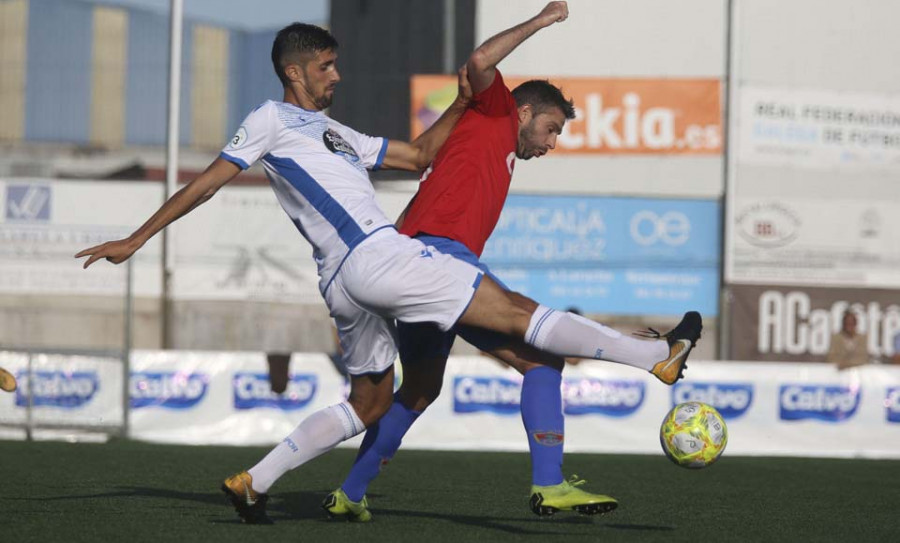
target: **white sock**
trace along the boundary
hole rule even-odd
[[[252,478],[252,488],[259,493],[266,493],[271,485],[285,473],[330,450],[340,443],[355,436],[364,431],[365,427],[349,403],[343,402],[317,411],[305,419],[283,440],[256,465],[248,471]]]
[[[575,314],[562,312],[540,305],[533,315],[525,337],[526,342],[541,350],[560,356],[600,359],[628,365],[650,371],[655,364],[669,356],[669,346],[665,340],[650,341],[629,337],[615,330]]]

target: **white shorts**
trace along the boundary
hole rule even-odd
[[[390,367],[397,357],[397,348],[395,320],[410,322],[435,322],[444,332],[453,327],[467,308],[482,277],[482,271],[472,265],[438,251],[391,229],[375,234],[355,248],[343,263],[324,295],[325,301],[336,324],[343,352],[342,358],[347,371],[352,375],[382,372]]]

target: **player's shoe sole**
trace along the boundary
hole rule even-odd
[[[243,522],[247,524],[273,524],[266,512],[267,495],[255,492],[251,487],[252,477],[245,471],[227,478],[223,483],[221,487]]]
[[[586,515],[602,515],[617,509],[618,503],[613,497],[590,493],[575,487],[584,483],[573,476],[572,481],[565,481],[557,485],[541,487],[537,486],[532,486],[532,493],[529,504],[532,511],[539,516],[551,516],[561,511],[573,511]]]
[[[349,499],[342,489],[339,488],[328,495],[323,501],[322,507],[331,519],[342,519],[352,522],[368,522],[372,520],[372,515],[368,508],[367,500],[365,496],[358,502],[354,502]]]
[[[686,313],[680,323],[666,334],[661,334],[650,328],[648,332],[642,332],[638,334],[644,337],[650,337],[656,339],[665,339],[669,346],[669,357],[655,364],[651,371],[659,380],[668,385],[672,385],[683,377],[684,371],[687,367],[688,356],[701,336],[702,326],[702,318],[698,312],[692,311]]]
[[[15,377],[11,373],[4,369],[0,367],[0,389],[7,392],[14,392],[17,388],[17,382]]]

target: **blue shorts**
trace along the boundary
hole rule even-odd
[[[398,343],[400,359],[403,364],[414,364],[429,359],[448,356],[457,335],[482,351],[489,351],[510,343],[512,338],[508,335],[459,324],[447,332],[443,332],[433,323],[408,323],[397,321]],[[468,249],[463,243],[447,238],[428,235],[416,235],[416,239],[446,255],[452,256],[475,266],[504,289],[509,290],[507,286],[494,275],[487,266],[479,261],[477,256]]]

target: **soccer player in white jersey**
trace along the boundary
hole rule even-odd
[[[700,332],[699,325],[688,336],[654,341],[638,341],[585,319],[545,307],[521,295],[505,291],[476,267],[399,234],[376,204],[366,170],[384,167],[421,171],[429,164],[466,106],[467,96],[460,97],[434,126],[412,143],[369,137],[331,120],[321,112],[330,105],[339,76],[335,63],[337,43],[327,30],[297,22],[279,31],[273,44],[272,61],[284,88],[283,102],[266,102],[249,115],[222,154],[202,174],[170,198],[163,206],[129,237],[82,250],[75,257],[87,257],[84,268],[103,258],[117,264],[126,260],[158,231],[199,205],[252,163],[261,161],[282,206],[312,247],[320,277],[320,291],[337,326],[352,387],[348,400],[313,413],[254,467],[226,479],[223,488],[245,523],[270,523],[265,511],[268,490],[280,476],[357,435],[383,415],[392,404],[394,363],[397,353],[394,321],[433,322],[445,331],[460,323],[510,335],[555,355],[595,358],[601,353],[663,363],[667,372],[679,373]],[[464,69],[460,75],[461,90],[467,89]]]

